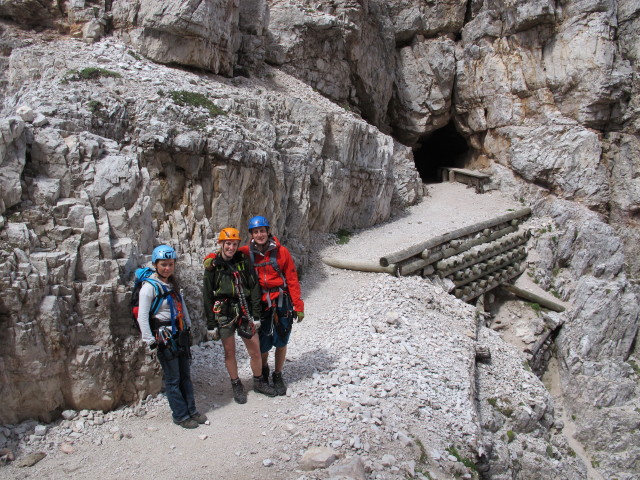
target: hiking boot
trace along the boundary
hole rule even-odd
[[[199,425],[197,421],[191,418],[187,418],[187,419],[181,421],[177,421],[174,419],[175,424],[187,429],[194,429],[198,427]]]
[[[276,373],[275,371],[273,374],[273,384],[277,395],[282,396],[286,395],[287,389],[287,387],[283,380],[282,373],[283,372]]]
[[[200,413],[196,413],[191,415],[191,418],[199,424],[204,424],[208,419],[206,415]]]
[[[273,387],[268,384],[268,382],[265,382],[263,376],[254,377],[254,392],[261,393],[269,397],[276,397],[276,392]]]
[[[239,378],[235,381],[232,380],[232,387],[233,391],[234,399],[238,404],[245,404],[247,401],[247,395],[241,382]]]
[[[268,385],[269,381],[269,376],[270,370],[268,366],[262,368],[262,377],[266,384],[267,383]]]

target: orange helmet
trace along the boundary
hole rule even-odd
[[[235,240],[240,241],[240,234],[239,230],[229,227],[227,228],[223,228],[220,232],[218,238],[218,243],[228,240]]]

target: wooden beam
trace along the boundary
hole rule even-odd
[[[565,307],[562,305],[550,299],[541,296],[525,289],[509,284],[505,284],[501,286],[511,293],[526,300],[539,304],[540,306],[556,312],[561,312],[565,311]]]
[[[370,262],[354,260],[345,260],[325,257],[321,260],[327,265],[337,268],[366,272],[381,273],[388,273],[397,276],[397,266],[393,264],[384,267],[374,262]]]

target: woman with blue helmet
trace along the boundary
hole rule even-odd
[[[207,417],[197,412],[190,372],[190,363],[189,340],[191,323],[187,308],[174,275],[177,254],[173,248],[167,245],[160,245],[153,250],[152,261],[155,271],[152,275],[144,279],[139,294],[138,322],[143,340],[152,350],[157,348],[157,357],[163,370],[166,395],[172,412],[173,422],[185,428],[196,428],[207,421]],[[158,296],[162,297],[159,307],[155,301]],[[155,313],[150,318],[153,304]]]
[[[274,389],[278,395],[285,395],[287,390],[282,374],[289,340],[294,319],[300,322],[304,317],[304,303],[301,297],[301,290],[294,261],[288,249],[281,244],[277,238],[270,233],[270,222],[263,216],[253,216],[248,223],[248,229],[251,236],[250,244],[239,248],[239,251],[250,257],[253,266],[258,277],[262,292],[263,313],[259,333],[262,358],[262,372],[264,380],[268,383],[270,370],[268,363],[269,351],[275,346],[274,371],[272,377]]]

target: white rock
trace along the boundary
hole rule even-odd
[[[16,114],[20,116],[25,122],[33,122],[35,115],[33,110],[30,106],[21,106],[16,109]]]
[[[64,410],[62,413],[62,417],[66,420],[71,420],[77,416],[77,412],[74,410]]]

